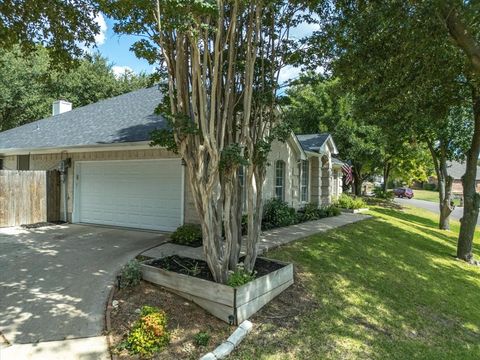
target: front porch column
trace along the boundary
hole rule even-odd
[[[332,174],[330,160],[327,156],[323,156],[321,160],[322,165],[321,170],[321,194],[320,205],[330,205],[332,201],[331,190],[332,190],[331,181]]]
[[[310,159],[311,165],[310,169],[311,173],[310,178],[311,179],[310,192],[310,202],[316,204],[321,204],[321,173],[320,162],[318,157],[313,157]]]

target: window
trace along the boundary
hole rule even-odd
[[[285,162],[280,160],[275,162],[275,198],[279,199],[280,200],[285,201]]]
[[[300,177],[301,175],[300,184],[300,191],[301,201],[304,202],[308,202],[308,198],[309,176],[309,164],[307,160],[302,160],[301,164],[300,165]]]
[[[30,156],[28,155],[18,155],[17,158],[17,170],[29,170],[30,168]]]

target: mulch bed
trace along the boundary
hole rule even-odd
[[[235,328],[216,318],[195,304],[162,288],[146,282],[142,281],[140,285],[132,289],[122,289],[115,292],[113,299],[118,301],[118,307],[111,310],[111,323],[113,342],[113,352],[121,359],[140,359],[139,356],[129,354],[126,350],[119,351],[115,348],[125,339],[132,325],[138,317],[136,310],[145,305],[158,307],[166,312],[168,319],[168,329],[171,335],[170,345],[163,351],[152,358],[155,359],[197,359],[220,345],[232,333]],[[200,332],[206,332],[211,336],[208,346],[204,347],[195,345],[194,336]]]
[[[213,277],[207,264],[205,261],[182,257],[175,255],[155,260],[149,263],[149,265],[178,273],[192,276],[206,280],[213,281]],[[266,275],[283,267],[283,265],[270,261],[269,261],[260,258],[256,261],[254,270],[257,278]]]
[[[140,285],[133,289],[123,289],[116,292],[113,299],[119,301],[119,306],[111,311],[111,322],[113,342],[113,352],[121,359],[140,359],[139,357],[130,355],[126,350],[116,351],[115,349],[125,338],[138,315],[135,311],[145,305],[156,306],[164,310],[168,317],[168,328],[171,333],[171,341],[169,346],[163,351],[152,358],[155,359],[196,359],[213,350],[230,336],[235,329],[207,312],[195,304],[166,290],[161,287],[142,281]],[[305,274],[295,272],[295,283],[262,309],[250,319],[254,325],[253,333],[248,336],[246,341],[250,341],[277,346],[280,348],[285,347],[282,340],[276,336],[276,332],[280,329],[287,331],[296,331],[302,318],[320,306],[304,286]],[[207,347],[195,346],[194,337],[198,332],[207,332],[212,336]],[[235,358],[235,353],[231,356]]]

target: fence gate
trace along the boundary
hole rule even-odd
[[[30,171],[0,170],[0,227],[4,227],[13,226],[51,221],[58,221],[60,218],[60,175],[58,171]]]

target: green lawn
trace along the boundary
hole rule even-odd
[[[414,199],[423,200],[438,203],[439,201],[439,195],[437,191],[421,190],[414,189]],[[458,199],[454,199],[454,203],[458,206],[460,204],[460,200]]]
[[[437,218],[429,212],[411,208],[403,211],[375,207],[370,211],[375,218],[298,241],[268,254],[270,257],[294,263],[301,281],[299,285],[315,300],[316,305],[299,311],[297,326],[288,326],[288,320],[266,321],[266,316],[261,313],[252,319],[256,327],[254,331],[235,352],[232,358],[237,359],[464,359],[480,359],[480,267],[471,266],[454,259],[458,222],[452,220],[452,232],[437,231]],[[264,311],[270,315],[272,307],[289,305],[295,307],[304,300],[282,297],[274,304],[268,305]],[[476,254],[480,255],[480,229],[476,235]],[[277,315],[280,320],[283,314],[280,310]]]

